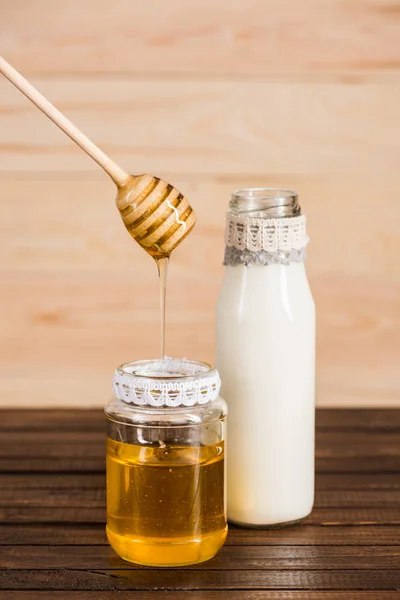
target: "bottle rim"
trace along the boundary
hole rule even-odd
[[[298,195],[294,190],[281,188],[254,187],[256,188],[245,188],[237,190],[232,193],[229,209],[231,214],[257,218],[293,217],[301,215],[301,208],[298,202]]]
[[[186,381],[192,381],[203,378],[215,373],[216,369],[212,367],[209,363],[188,359],[174,359],[167,357],[163,359],[150,359],[134,361],[125,363],[118,367],[116,371],[123,375],[131,376],[139,379],[170,383]]]

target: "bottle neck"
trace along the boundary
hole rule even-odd
[[[267,265],[274,264],[289,264],[293,262],[301,262],[305,257],[305,249],[308,242],[305,217],[301,214],[301,210],[296,192],[290,190],[259,188],[250,188],[234,192],[231,199],[227,216],[226,245],[224,264],[234,266],[241,264],[248,266],[255,264]]]
[[[292,190],[288,190],[276,188],[248,188],[234,191],[229,205],[229,214],[252,218],[263,219],[295,217],[301,215],[301,208],[298,202],[298,194]]]

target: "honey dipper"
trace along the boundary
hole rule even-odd
[[[123,221],[130,235],[152,256],[156,259],[169,256],[171,252],[188,234],[194,226],[196,219],[195,214],[187,199],[169,183],[151,175],[130,175],[111,159],[53,105],[31,84],[0,55],[0,72],[12,83],[81,148],[94,160],[98,163],[111,178],[118,188],[116,203]]]

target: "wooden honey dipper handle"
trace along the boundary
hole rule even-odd
[[[14,68],[3,58],[0,55],[0,72],[47,116],[51,120],[94,160],[98,163],[111,178],[118,187],[125,185],[132,177],[120,167],[99,148],[46,98]]]
[[[195,213],[185,197],[169,183],[151,175],[143,175],[131,176],[114,162],[16,70],[0,55],[0,72],[43,112],[51,120],[94,160],[99,164],[115,183],[118,189],[117,206],[126,227],[133,238],[150,254],[156,259],[168,256],[172,251],[188,234],[194,226],[196,221]]]

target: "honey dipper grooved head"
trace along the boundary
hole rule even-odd
[[[126,184],[118,188],[116,202],[124,223],[131,236],[151,255],[155,258],[167,257],[172,252],[194,227],[196,220],[195,214],[187,199],[175,188],[170,184],[156,177],[144,174],[137,176],[132,176]]]

